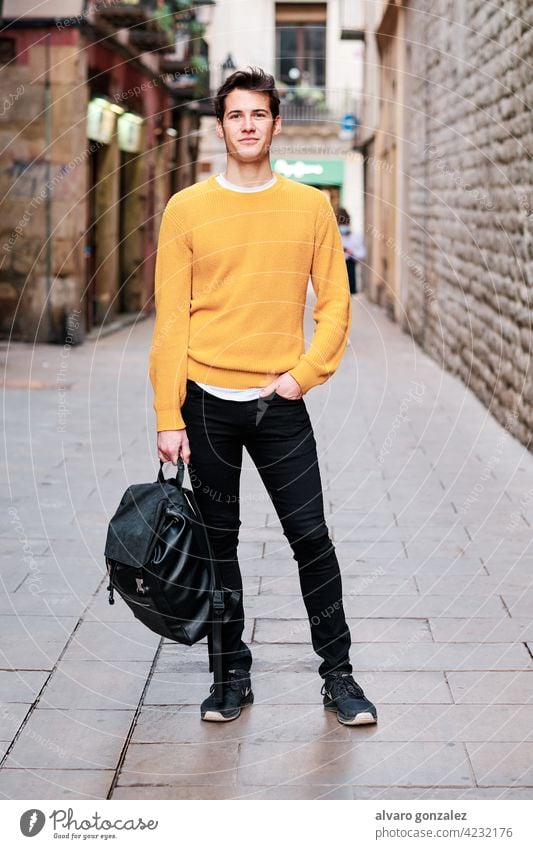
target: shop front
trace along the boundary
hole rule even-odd
[[[272,165],[273,171],[279,173],[288,178],[319,188],[327,194],[335,211],[343,204],[344,174],[344,161],[340,159],[314,158],[309,157],[303,158],[295,158],[279,157],[274,159]]]

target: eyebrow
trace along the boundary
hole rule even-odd
[[[239,114],[243,111],[239,109],[232,109],[234,110],[229,110],[227,114],[229,115],[232,114]],[[268,111],[267,109],[263,108],[257,108],[250,111],[255,112],[262,112],[267,113]]]

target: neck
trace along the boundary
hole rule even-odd
[[[242,163],[229,156],[228,157],[226,167],[224,174],[225,178],[236,185],[244,187],[252,187],[264,184],[272,178],[273,174],[268,156],[260,162],[248,163]]]

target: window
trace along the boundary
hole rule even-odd
[[[14,61],[16,54],[15,43],[15,39],[11,38],[0,38],[0,66],[4,66]]]
[[[276,73],[277,79],[289,85],[325,87],[326,79],[326,25],[327,7],[325,3],[302,4],[294,3],[276,3]]]

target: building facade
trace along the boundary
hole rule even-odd
[[[364,279],[368,297],[380,304],[442,365],[462,378],[488,408],[522,443],[530,445],[533,425],[532,317],[533,279],[533,169],[530,162],[533,139],[532,103],[533,6],[525,0],[507,0],[500,4],[439,0],[365,2],[366,58],[362,120],[355,140],[365,163],[365,231],[368,253]]]
[[[137,315],[152,309],[155,256],[160,217],[170,194],[194,181],[200,118],[194,107],[198,76],[190,61],[199,58],[182,36],[196,16],[188,11],[183,23],[177,10],[154,0],[127,2],[95,0],[44,0],[36,18],[35,5],[24,0],[6,0],[0,44],[3,88],[7,93],[0,114],[0,178],[4,209],[0,223],[0,333],[18,340],[61,342],[76,326],[75,341],[82,341],[86,332],[128,314]],[[177,55],[176,33],[179,31],[181,53]],[[198,29],[195,45],[202,42]]]

